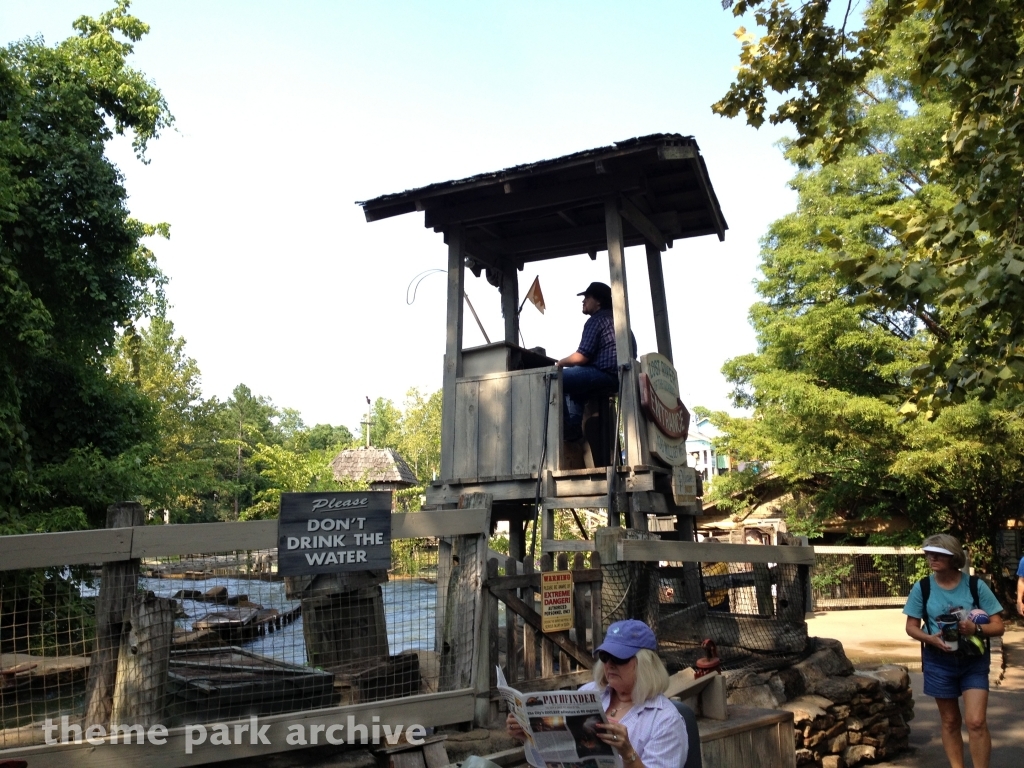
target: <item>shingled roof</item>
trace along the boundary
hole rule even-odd
[[[405,460],[395,450],[388,448],[360,448],[348,449],[339,453],[332,462],[332,469],[335,478],[362,481],[372,484],[387,484],[407,487],[417,485],[419,481]]]
[[[713,234],[723,240],[727,226],[695,139],[677,134],[654,134],[560,157],[386,195],[360,202],[368,222],[422,210],[426,226],[446,235],[457,226],[464,232],[464,248],[474,262],[489,267],[515,266],[521,270],[526,262],[584,253],[595,254],[608,246],[604,204],[610,197],[619,201],[624,224],[623,233],[625,246],[651,242],[663,249],[677,239]]]

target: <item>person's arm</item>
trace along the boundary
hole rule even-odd
[[[556,362],[556,366],[560,368],[587,365],[590,359],[578,351]]]
[[[1024,576],[1019,576],[1017,583],[1017,610],[1020,615],[1024,616]]]
[[[932,635],[927,633],[921,626],[922,622],[921,618],[909,616],[907,616],[906,623],[906,632],[908,636],[925,644],[931,645],[944,651],[950,651],[949,647],[942,639],[939,633]]]
[[[1005,626],[1001,614],[996,614],[989,616],[989,623],[985,624],[977,625],[970,620],[966,620],[959,623],[959,629],[962,635],[977,635],[988,638],[1002,636],[1005,631]],[[979,626],[981,631],[977,632]]]

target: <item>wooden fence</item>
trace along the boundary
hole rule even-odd
[[[486,658],[477,647],[483,613],[483,582],[486,566],[486,538],[490,529],[490,508],[392,514],[392,539],[433,537],[442,540],[451,551],[475,553],[472,559],[463,559],[461,580],[452,583],[468,586],[474,603],[464,606],[453,604],[454,612],[469,622],[471,642],[458,651],[464,659],[453,662],[466,670],[455,679],[465,683],[450,690],[379,701],[259,716],[260,726],[268,725],[267,743],[212,744],[209,739],[186,750],[188,726],[167,729],[166,744],[157,748],[149,745],[113,743],[110,737],[88,741],[0,749],[0,759],[25,758],[35,768],[63,768],[69,763],[84,767],[132,766],[143,763],[152,768],[173,768],[239,758],[250,758],[308,746],[288,743],[289,729],[300,726],[308,733],[318,725],[321,731],[335,723],[373,728],[415,724],[433,727],[470,722],[477,718],[481,690],[489,691],[488,679],[478,682],[478,658]],[[113,566],[136,568],[139,560],[189,554],[274,549],[278,544],[277,520],[229,523],[123,527],[75,532],[0,536],[0,571],[103,563],[105,572]],[[437,610],[442,616],[448,601],[439,593]]]

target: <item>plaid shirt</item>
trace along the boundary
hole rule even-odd
[[[617,370],[617,358],[614,323],[612,309],[602,309],[589,317],[584,327],[581,341],[577,351],[588,359],[588,364],[608,373],[615,375]]]
[[[634,748],[644,768],[682,768],[687,759],[688,739],[685,723],[675,706],[663,694],[633,707],[618,721],[627,729],[629,741]],[[611,687],[607,685],[601,693],[603,707],[607,711],[611,703]],[[596,683],[588,683],[578,690],[598,690]]]

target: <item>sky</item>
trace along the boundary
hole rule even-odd
[[[775,145],[784,131],[717,117],[709,107],[727,92],[741,47],[732,34],[741,23],[716,0],[657,2],[492,2],[477,0],[367,2],[135,1],[131,12],[152,26],[130,60],[163,90],[177,123],[149,146],[147,165],[136,160],[126,139],[113,142],[107,153],[123,173],[133,217],[171,224],[171,238],[150,243],[169,282],[170,317],[202,371],[203,395],[225,399],[239,382],[315,423],[345,424],[356,431],[368,396],[402,401],[411,386],[429,392],[441,387],[445,321],[445,278],[438,274],[425,277],[411,306],[406,287],[423,270],[446,267],[443,237],[423,227],[422,214],[410,214],[368,224],[355,201],[592,148],[651,133],[679,133],[696,137],[729,227],[724,243],[712,236],[679,241],[663,255],[675,360],[686,405],[729,410],[729,385],[719,371],[726,360],[756,349],[747,311],[756,300],[760,240],[772,221],[796,208],[795,193],[786,185],[793,172]],[[575,351],[584,320],[577,295],[593,280],[608,281],[607,253],[530,264],[519,275],[521,296],[538,274],[548,308],[543,316],[527,303],[520,318],[524,340],[558,358]],[[72,34],[71,22],[80,14],[100,15],[114,0],[7,2],[0,9],[0,43],[40,35],[51,45]],[[626,249],[631,320],[641,354],[656,348],[643,248]],[[498,291],[468,271],[466,290],[492,340],[504,335]],[[464,346],[485,342],[467,311]]]

